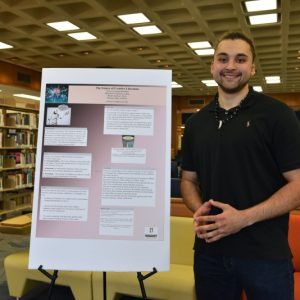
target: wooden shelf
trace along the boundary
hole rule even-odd
[[[36,168],[35,167],[35,165],[33,164],[29,164],[27,165],[21,165],[13,167],[5,168],[0,168],[0,172],[2,172],[12,170],[28,169]]]
[[[12,149],[23,150],[21,149],[27,150],[25,149],[29,150],[32,149],[30,150],[35,150],[36,148],[36,146],[16,146],[14,147],[0,147],[0,150],[14,150]]]
[[[23,112],[30,112],[37,113],[39,112],[39,108],[33,108],[17,106],[2,104],[0,104],[0,108],[11,110]]]
[[[29,126],[31,125],[25,126],[27,125],[14,126],[0,125],[0,128],[5,129],[17,129],[32,130],[38,130],[38,128],[34,127]]]
[[[0,189],[0,192],[6,192],[11,191],[20,190],[28,188],[33,188],[33,186],[31,183],[30,185],[26,185],[18,187],[8,188],[6,188]]]
[[[30,210],[32,209],[32,205],[30,204],[24,204],[22,205],[18,205],[16,208],[8,210],[0,210],[0,215],[4,215],[20,211],[26,210]]]

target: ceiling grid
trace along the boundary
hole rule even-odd
[[[44,67],[96,67],[173,69],[173,77],[183,88],[173,89],[173,95],[213,95],[217,88],[204,85],[200,80],[211,79],[210,68],[212,56],[198,56],[187,44],[188,42],[209,41],[214,47],[221,35],[228,31],[244,31],[254,40],[257,53],[256,65],[257,71],[250,84],[261,85],[265,93],[281,93],[300,92],[300,0],[278,0],[278,9],[271,11],[280,14],[279,23],[251,26],[246,18],[251,14],[245,11],[244,0],[55,0],[0,0],[0,41],[13,46],[13,48],[0,50],[0,60],[39,71]],[[141,36],[132,29],[133,25],[127,25],[117,18],[117,15],[134,13],[143,12],[151,20],[150,25],[156,25],[162,30],[161,34]],[[79,27],[79,31],[86,31],[96,36],[96,40],[78,41],[73,39],[64,32],[60,32],[46,25],[45,23],[68,20]],[[265,76],[277,75],[281,77],[281,84],[266,84]]]

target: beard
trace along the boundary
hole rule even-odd
[[[234,94],[239,92],[245,88],[248,84],[248,82],[244,82],[240,84],[235,87],[226,87],[221,83],[217,82],[220,89],[221,88],[225,93],[230,94]]]
[[[217,82],[217,83],[219,87],[223,91],[228,94],[234,94],[239,92],[245,88],[248,84],[248,82],[250,78],[246,78],[237,83],[237,85],[232,87],[226,87],[223,83],[222,77],[226,75],[226,74],[222,72],[221,71],[220,78],[214,80]]]

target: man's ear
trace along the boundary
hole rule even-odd
[[[254,63],[253,62],[251,69],[251,76],[254,76],[256,73],[256,67]]]

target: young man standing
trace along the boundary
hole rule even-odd
[[[194,213],[195,246],[194,267],[197,300],[240,300],[242,288],[246,291],[248,300],[293,300],[293,268],[287,239],[289,211],[300,206],[300,127],[295,115],[285,104],[265,95],[255,92],[249,86],[248,81],[255,73],[255,51],[252,41],[242,33],[232,32],[222,37],[217,45],[210,71],[218,85],[218,92],[213,101],[193,116],[186,125],[183,141],[182,183],[181,188],[184,202]]]

